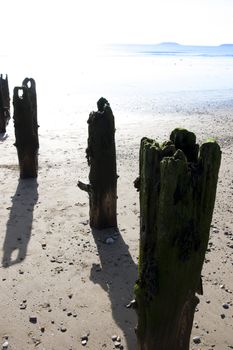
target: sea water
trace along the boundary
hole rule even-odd
[[[216,47],[188,46],[170,44],[160,45],[110,45],[93,49],[92,48],[67,51],[53,52],[52,47],[50,52],[41,52],[37,53],[29,52],[22,55],[0,55],[0,65],[1,73],[7,73],[12,97],[13,87],[21,85],[22,80],[26,77],[32,77],[36,80],[38,101],[38,117],[41,127],[51,128],[58,127],[74,127],[79,120],[87,119],[90,111],[96,109],[96,101],[102,96],[108,99],[116,115],[124,120],[129,119],[132,115],[142,118],[147,115],[154,116],[158,114],[175,113],[185,114],[193,111],[206,112],[209,107],[216,108],[223,106],[233,107],[233,45],[225,45]]]

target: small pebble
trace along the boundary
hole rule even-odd
[[[62,326],[60,329],[62,333],[63,331],[63,333],[67,331],[66,327]]]
[[[114,239],[112,237],[108,237],[105,242],[106,244],[110,244],[109,245],[114,243]]]
[[[30,316],[29,319],[30,322],[34,324],[37,323],[37,317],[35,316]]]
[[[225,309],[229,309],[229,305],[226,303],[225,303],[221,306]]]
[[[81,340],[83,341],[85,341],[83,340],[88,341],[88,335],[83,335],[82,337],[81,335]]]
[[[130,301],[129,304],[126,305],[126,308],[136,308],[136,300],[134,299]]]
[[[81,343],[84,347],[87,343],[87,340],[82,340]]]
[[[27,306],[26,303],[20,303],[20,308],[21,310],[26,309]]]
[[[219,233],[219,230],[215,228],[213,229],[213,233]]]
[[[199,336],[195,336],[194,338],[193,336],[193,341],[196,345],[197,344],[201,343],[201,338]]]
[[[117,339],[117,335],[113,335],[112,337],[112,341],[116,341]]]
[[[2,345],[2,350],[7,350],[9,345],[8,341],[5,341]]]

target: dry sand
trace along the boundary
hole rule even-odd
[[[141,136],[155,137],[159,142],[167,139],[173,128],[179,126],[185,127],[195,132],[200,142],[210,136],[217,137],[222,149],[222,160],[214,215],[210,235],[210,243],[203,270],[204,295],[202,296],[195,317],[190,349],[206,349],[227,350],[233,348],[233,220],[232,210],[233,182],[233,162],[232,146],[233,114],[231,109],[224,108],[206,112],[180,116],[175,113],[168,115],[159,115],[153,118],[147,116],[141,121],[138,117],[125,119],[115,113],[116,125],[117,164],[119,177],[118,184],[118,214],[119,236],[109,229],[104,232],[92,232],[88,223],[88,199],[86,193],[80,191],[76,185],[78,180],[87,181],[88,171],[85,156],[87,133],[87,125],[84,118],[71,128],[52,130],[40,129],[39,175],[37,180],[29,180],[19,181],[18,163],[14,141],[12,119],[8,128],[9,137],[0,141],[0,225],[1,261],[0,274],[1,286],[0,339],[3,344],[7,335],[10,350],[44,349],[49,350],[75,350],[83,348],[80,337],[88,334],[86,348],[91,350],[114,349],[113,335],[119,336],[124,349],[136,350],[136,340],[134,329],[137,321],[134,310],[125,307],[133,298],[133,286],[137,276],[137,267],[139,228],[139,214],[138,195],[132,184],[138,173],[138,153]],[[115,242],[111,245],[104,244],[106,236],[114,236]],[[192,340],[193,336],[199,336],[202,343],[195,345]],[[29,317],[37,317],[37,323],[30,322]],[[226,310],[222,304],[226,304],[230,307]]]

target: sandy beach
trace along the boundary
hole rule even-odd
[[[143,136],[152,137],[161,142],[169,138],[170,132],[176,127],[184,127],[196,133],[199,143],[209,137],[216,137],[222,148],[222,157],[215,208],[210,235],[210,240],[202,275],[204,292],[196,311],[191,339],[190,349],[208,349],[225,350],[233,348],[233,223],[232,206],[233,184],[233,164],[232,145],[233,116],[231,107],[211,108],[203,112],[159,114],[154,117],[148,115],[141,120],[137,117],[126,118],[111,104],[115,116],[118,180],[118,222],[119,232],[112,230],[100,232],[91,230],[89,226],[88,203],[87,195],[77,188],[77,180],[87,181],[89,169],[86,162],[85,151],[87,140],[87,115],[82,115],[72,127],[47,129],[43,126],[39,129],[40,145],[38,178],[34,180],[19,180],[18,158],[14,144],[13,124],[11,119],[7,131],[8,137],[0,140],[1,155],[0,168],[1,197],[0,214],[1,229],[0,234],[1,249],[0,253],[1,265],[0,270],[1,286],[0,297],[1,303],[0,326],[0,336],[2,344],[7,340],[11,350],[43,349],[50,350],[75,350],[83,348],[81,337],[88,340],[85,347],[92,350],[103,349],[114,349],[113,335],[119,336],[124,349],[132,350],[136,349],[136,339],[134,328],[137,322],[135,311],[126,307],[133,298],[133,286],[137,276],[137,264],[139,241],[139,207],[138,194],[132,184],[138,174],[138,155],[140,140]],[[107,237],[114,237],[114,243],[110,245],[105,243]],[[201,341],[198,345],[191,340],[195,336],[199,336]]]
[[[139,194],[133,184],[139,175],[139,151],[141,139],[147,137],[155,140],[160,144],[167,141],[175,128],[184,128],[196,134],[197,141],[200,145],[209,138],[215,139],[221,147],[222,156],[208,246],[202,270],[203,295],[197,295],[200,301],[195,310],[189,350],[233,350],[233,98],[233,1],[193,0],[144,0],[54,1],[9,0],[1,2],[0,34],[0,116],[11,117],[5,134],[0,136],[0,350],[139,350],[135,329],[138,323],[134,300],[134,287],[138,277],[140,222]],[[212,182],[201,187],[203,163],[188,165],[191,170],[192,195],[183,184],[176,186],[173,197],[177,210],[159,208],[169,219],[161,220],[155,215],[162,236],[176,248],[167,251],[157,238],[144,249],[152,259],[152,266],[144,265],[150,290],[145,299],[150,301],[151,291],[161,297],[164,284],[170,298],[170,288],[175,300],[172,305],[156,299],[156,317],[151,317],[170,344],[168,349],[145,349],[150,350],[177,350],[172,343],[177,333],[182,344],[189,321],[186,312],[195,299],[190,297],[190,287],[187,294],[190,301],[182,309],[182,323],[178,333],[164,321],[154,321],[158,315],[171,314],[173,320],[180,310],[179,301],[184,295],[179,287],[188,275],[196,282],[187,264],[182,264],[182,272],[169,279],[171,287],[167,287],[164,274],[169,275],[177,249],[180,261],[187,258],[190,250],[199,248],[199,234],[205,234],[207,204],[197,206],[196,201]],[[97,109],[97,101],[102,97],[107,98],[115,118],[115,133],[117,168],[117,227],[103,230],[91,229],[89,219],[89,195],[78,187],[78,182],[89,184],[89,170],[86,155],[89,114]],[[15,140],[14,118],[20,129],[32,111],[32,129],[39,123],[38,177],[21,180]],[[147,188],[163,192],[163,183],[151,182]],[[31,89],[26,107],[18,101],[24,102],[25,83]],[[32,142],[27,129],[20,140]],[[195,198],[193,220],[188,203]],[[159,275],[159,281],[151,282],[151,272]],[[155,245],[160,249],[155,259],[151,252]],[[141,275],[139,286],[147,285]],[[195,222],[201,216],[203,226]],[[160,256],[160,251],[166,254],[167,260]],[[158,196],[167,204],[166,196]],[[141,312],[139,296],[136,303]],[[142,227],[148,228],[141,219]],[[1,133],[5,126],[0,125]],[[162,262],[157,264],[158,256]]]

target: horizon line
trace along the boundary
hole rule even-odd
[[[226,43],[226,42],[219,44],[212,45],[210,44],[182,44],[177,42],[167,41],[161,41],[163,42],[151,43],[144,43],[140,42],[136,43],[129,43],[131,42],[125,43],[118,42],[110,43],[104,43],[100,45],[166,45],[183,46],[188,46],[205,47],[214,47],[229,46],[233,46],[233,43]]]

